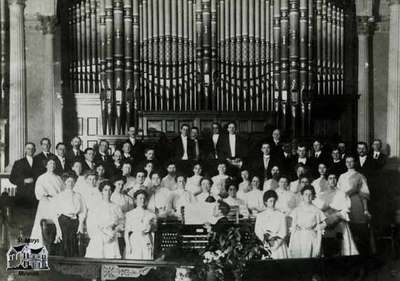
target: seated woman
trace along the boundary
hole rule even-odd
[[[249,171],[246,169],[242,169],[241,174],[242,182],[239,183],[237,197],[241,199],[246,201],[246,196],[247,192],[249,192],[251,188],[250,186],[251,186]]]
[[[253,176],[251,183],[251,189],[246,195],[246,204],[252,215],[254,216],[258,213],[264,210],[263,195],[262,191],[260,189],[260,178],[257,176]]]
[[[321,257],[321,244],[323,231],[326,225],[325,222],[326,217],[322,211],[312,204],[312,202],[315,197],[315,189],[310,185],[306,185],[301,191],[302,201],[300,205],[293,210],[291,214],[292,220],[291,233],[289,247],[291,258],[306,258]]]
[[[239,215],[240,215],[244,218],[248,218],[249,214],[249,210],[248,209],[245,201],[237,197],[237,186],[233,183],[232,182],[228,184],[228,197],[222,200],[226,203],[231,207],[238,207],[239,209]]]
[[[112,202],[118,205],[121,209],[124,214],[132,209],[133,209],[134,205],[133,198],[123,193],[123,188],[126,182],[126,178],[123,176],[115,176],[112,180],[113,183],[115,187],[115,190],[111,196],[111,202]]]
[[[133,198],[134,193],[138,190],[140,189],[147,190],[147,186],[144,185],[145,180],[146,176],[146,171],[142,170],[140,170],[136,172],[135,182],[133,186],[128,190],[128,195]]]
[[[271,178],[267,180],[267,178],[264,182],[263,186],[263,190],[264,192],[268,190],[274,190],[278,188],[278,182],[280,174],[279,167],[277,166],[273,166],[271,169]]]
[[[57,232],[56,237],[56,241],[61,241],[60,254],[62,256],[71,257],[78,256],[79,252],[78,247],[78,234],[83,233],[84,227],[84,221],[86,217],[86,207],[80,194],[74,191],[74,188],[76,177],[73,173],[64,173],[62,176],[64,183],[65,189],[54,197],[54,213],[55,217],[54,220]]]
[[[96,165],[95,170],[95,171],[97,175],[97,184],[99,184],[103,181],[107,180],[106,176],[105,178],[106,172],[106,168],[105,170],[104,164],[100,163]]]
[[[202,192],[200,182],[202,178],[201,174],[202,172],[202,167],[200,163],[196,163],[193,167],[193,176],[188,178],[186,184],[187,190],[193,194],[193,196],[196,196]]]
[[[320,176],[310,184],[315,188],[316,193],[317,198],[321,192],[322,193],[329,189],[328,186],[327,178],[326,172],[327,174],[327,168],[326,164],[322,163],[321,162],[318,166],[318,172]]]
[[[212,195],[211,193],[211,189],[212,181],[208,178],[202,178],[200,182],[201,188],[202,188],[202,192],[196,196],[197,203],[198,202],[207,202],[205,201],[209,198],[214,198],[214,203],[218,197],[217,198]],[[211,199],[207,200],[210,201]]]
[[[118,232],[123,231],[124,227],[124,216],[120,207],[116,204],[110,201],[111,196],[115,189],[114,185],[109,181],[104,181],[100,184],[99,188],[102,198],[95,206],[88,210],[88,219],[87,217],[88,232],[90,239],[89,244],[87,248],[85,257],[92,258],[107,258],[116,259],[121,258],[121,254],[118,242]]]
[[[218,196],[222,197],[226,197],[227,193],[225,188],[226,182],[230,177],[230,176],[226,174],[226,164],[222,162],[217,165],[218,175],[215,176],[211,178],[211,179],[213,183],[211,188],[211,192],[214,197]]]
[[[159,172],[153,172],[151,176],[151,181],[152,186],[151,186],[149,194],[151,194],[148,205],[148,209],[155,213],[159,217],[166,217],[169,215],[171,203],[171,191],[167,188],[161,186],[161,178]]]
[[[142,190],[137,190],[134,195],[135,202],[137,207],[126,214],[125,223],[125,235],[124,235],[126,247],[126,252],[125,259],[153,259],[154,243],[154,233],[156,229],[156,215],[147,209],[148,195],[146,191]]]
[[[195,201],[195,199],[191,192],[187,191],[185,186],[186,184],[185,177],[182,175],[178,175],[177,178],[177,189],[173,191],[172,190],[171,199],[171,214],[179,218],[181,218],[182,212],[181,214],[182,208],[183,207],[185,207]]]
[[[35,185],[35,196],[39,201],[33,226],[31,236],[30,238],[36,240],[48,249],[49,253],[53,254],[52,245],[54,241],[56,233],[54,222],[54,211],[55,207],[54,202],[54,197],[62,191],[64,185],[62,179],[54,173],[56,167],[56,163],[54,159],[49,159],[46,164],[46,172],[40,176],[38,178]]]
[[[288,233],[287,228],[286,218],[284,214],[275,208],[275,204],[278,197],[277,193],[273,190],[269,190],[264,193],[263,198],[264,204],[266,208],[263,212],[257,214],[255,225],[255,233],[259,239],[265,243],[268,243],[269,247],[271,250],[271,257],[274,259],[283,259],[288,258],[288,251],[285,239]]]
[[[298,206],[299,203],[301,198],[296,194],[289,190],[289,180],[287,176],[283,175],[279,178],[278,184],[278,188],[275,190],[278,196],[278,199],[275,207],[282,212],[287,215],[289,215],[294,208]]]

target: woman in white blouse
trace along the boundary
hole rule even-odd
[[[251,183],[251,190],[247,193],[245,198],[248,209],[249,209],[253,216],[260,212],[264,210],[263,194],[261,190],[260,189],[260,178],[257,176],[253,176]]]
[[[125,232],[126,254],[125,258],[130,259],[153,259],[154,249],[154,234],[156,227],[156,216],[154,213],[147,209],[148,196],[146,191],[142,190],[135,191],[134,197],[137,207],[126,214],[125,225]]]
[[[100,184],[99,188],[102,198],[95,206],[88,210],[88,215],[87,224],[91,225],[89,234],[90,240],[87,248],[85,257],[92,258],[121,258],[121,255],[118,243],[118,232],[124,230],[124,216],[120,207],[116,204],[110,201],[111,196],[115,189],[114,185],[109,181],[104,181]]]
[[[271,250],[271,255],[273,259],[283,259],[288,258],[288,251],[285,239],[288,233],[287,228],[286,218],[284,214],[275,208],[275,204],[278,197],[277,193],[273,190],[269,190],[264,193],[263,198],[264,204],[266,208],[265,210],[257,215],[255,225],[255,233],[260,240],[264,242],[264,244],[268,244]]]
[[[76,180],[76,176],[72,173],[64,173],[62,177],[64,182],[64,190],[55,196],[54,201],[55,211],[54,216],[55,214],[54,222],[56,226],[56,241],[61,241],[60,255],[69,257],[78,256],[78,233],[83,233],[84,222],[86,215],[86,207],[80,194],[73,190]]]
[[[193,196],[196,196],[202,192],[201,185],[200,187],[200,182],[202,178],[201,173],[202,173],[202,169],[201,164],[197,163],[193,166],[193,176],[188,178],[187,181],[186,186],[188,191],[192,193]]]
[[[173,191],[172,190],[171,199],[171,208],[172,206],[171,214],[179,218],[181,218],[182,212],[182,207],[187,207],[187,206],[195,201],[194,197],[191,192],[187,191],[186,188],[186,181],[184,176],[182,175],[178,175],[177,178],[177,189]]]

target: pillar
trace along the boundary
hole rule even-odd
[[[390,0],[390,12],[389,35],[389,41],[388,84],[387,113],[387,140],[390,150],[390,156],[396,158],[400,158],[400,0]]]
[[[358,43],[358,93],[359,97],[358,104],[358,141],[364,141],[368,142],[371,137],[370,117],[370,113],[372,109],[372,105],[370,103],[370,79],[369,75],[370,71],[369,65],[370,61],[369,56],[370,25],[369,16],[358,16],[357,19]]]
[[[9,114],[9,118],[10,122],[9,127],[9,159],[10,167],[14,161],[23,156],[24,152],[24,147],[26,140],[26,74],[25,51],[24,18],[24,10],[26,0],[9,0],[10,35],[10,69]]]
[[[43,95],[45,96],[46,104],[46,115],[49,116],[49,137],[52,143],[52,147],[54,150],[56,143],[63,141],[62,140],[62,106],[61,95],[55,92],[55,74],[54,47],[54,36],[56,28],[57,19],[56,16],[42,15],[38,15],[38,20],[40,21],[44,44],[43,53],[44,63],[43,61],[44,73]]]

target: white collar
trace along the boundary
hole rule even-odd
[[[360,159],[364,159],[368,156],[366,155],[362,156],[359,156]]]
[[[264,155],[263,153],[263,158],[266,159],[264,158],[269,159],[270,157],[270,155]]]

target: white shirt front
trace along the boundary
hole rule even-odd
[[[235,157],[236,155],[236,135],[232,134],[229,134],[229,142],[231,153],[231,157]]]
[[[299,156],[298,161],[298,163],[302,163],[302,164],[306,165],[307,158],[303,157],[305,158],[300,158]]]
[[[57,155],[57,157],[59,160],[61,164],[63,171],[65,168],[65,157],[60,157],[62,156]]]
[[[374,153],[374,159],[378,159],[380,155],[380,152],[376,151]]]
[[[26,156],[26,158],[30,166],[32,167],[33,163],[33,158],[30,156]]]
[[[264,168],[265,170],[269,167],[268,166],[270,159],[270,155],[263,155]]]
[[[91,170],[92,168],[93,170],[94,166],[93,162],[91,162],[87,160],[85,160],[86,163]]]
[[[73,147],[73,152],[75,156],[79,156],[80,155],[80,151],[74,148]]]
[[[360,165],[362,168],[366,160],[367,156],[359,156]]]
[[[315,152],[315,158],[319,158],[319,157],[321,153],[321,151],[317,151],[319,152]]]
[[[188,160],[187,145],[187,136],[185,136],[181,135],[181,137],[183,148],[183,155],[181,159],[184,160]]]
[[[216,148],[219,137],[219,134],[213,134],[212,137],[214,148],[215,150]]]

